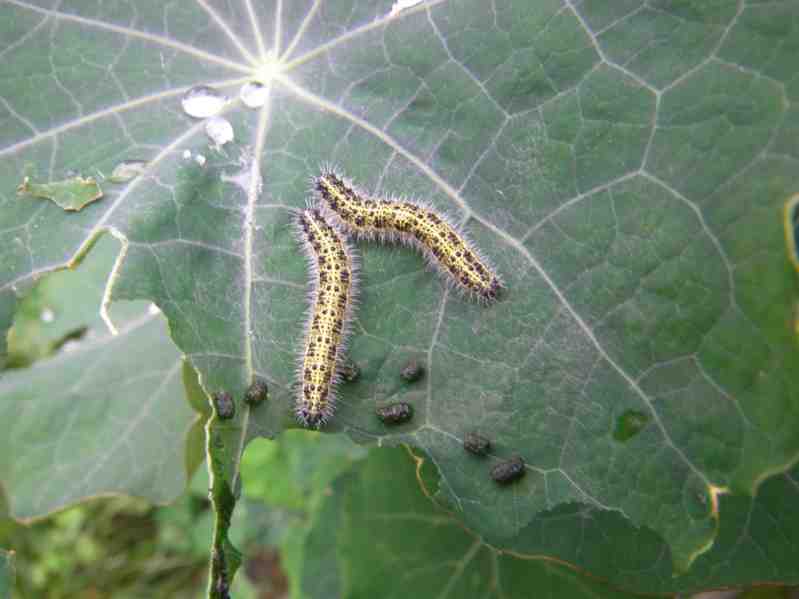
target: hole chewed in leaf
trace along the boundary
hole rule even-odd
[[[613,434],[614,439],[621,442],[626,442],[642,431],[650,423],[650,417],[646,414],[642,412],[633,410],[626,410],[618,419]]]

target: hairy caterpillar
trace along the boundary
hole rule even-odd
[[[307,255],[315,283],[312,293],[299,369],[300,384],[296,407],[297,418],[306,427],[319,428],[332,416],[335,400],[334,387],[339,382],[344,343],[348,335],[349,323],[355,300],[356,278],[356,265],[353,253],[340,233],[327,223],[318,209],[312,208],[301,211],[297,219],[299,236]]]
[[[360,192],[334,170],[326,168],[314,181],[314,187],[321,200],[321,205],[331,221],[347,233],[361,239],[400,240],[416,247],[423,253],[429,263],[444,274],[447,280],[469,295],[473,295],[486,302],[496,299],[503,284],[487,262],[464,235],[444,217],[428,207],[412,201],[390,201],[368,197]]]

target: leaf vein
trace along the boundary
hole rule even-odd
[[[103,22],[98,20],[35,6],[19,0],[6,0],[9,4],[41,14],[52,17],[57,20],[67,21],[147,40],[157,44],[176,49],[199,58],[213,62],[241,72],[250,73],[252,68],[220,57],[190,45],[157,35],[130,28]]]

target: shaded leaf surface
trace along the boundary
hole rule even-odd
[[[604,511],[582,504],[564,505],[537,515],[513,542],[501,539],[501,546],[524,556],[536,556],[542,553],[569,563],[578,563],[595,576],[616,580],[623,588],[642,589],[655,593],[690,592],[728,586],[741,587],[756,583],[770,584],[779,581],[788,584],[798,584],[799,576],[794,567],[799,557],[799,530],[789,506],[799,499],[799,469],[795,468],[790,472],[771,478],[763,484],[755,500],[742,496],[721,496],[719,532],[712,548],[697,559],[688,573],[675,576],[669,558],[669,547],[649,528],[636,528],[617,513]],[[617,547],[634,547],[634,551],[620,552]]]
[[[582,577],[569,568],[543,560],[518,559],[490,548],[423,493],[419,482],[434,483],[433,469],[418,469],[405,449],[374,450],[353,460],[353,452],[334,438],[314,439],[306,435],[286,437],[265,448],[259,443],[250,445],[241,466],[245,482],[243,498],[249,503],[260,501],[272,508],[289,508],[299,515],[280,539],[282,560],[291,580],[292,596],[303,597],[405,596],[409,593],[416,597],[528,597],[531,593],[578,599],[583,597],[622,598],[635,597]],[[296,483],[294,498],[263,483],[274,479],[281,488]],[[327,463],[314,460],[323,452]],[[306,466],[301,469],[293,466],[300,461]]]
[[[333,430],[345,430],[358,440],[406,441],[425,450],[442,474],[439,495],[476,531],[511,540],[542,511],[575,502],[616,512],[636,526],[645,525],[666,539],[675,566],[681,570],[710,546],[718,531],[714,500],[720,490],[752,494],[763,479],[792,465],[799,449],[795,376],[799,363],[793,323],[798,282],[785,254],[780,218],[781,203],[797,190],[797,7],[791,3],[692,2],[682,3],[455,0],[425,3],[386,20],[392,1],[272,2],[219,5],[183,4],[171,11],[150,1],[109,7],[79,0],[54,5],[13,0],[0,7],[5,34],[0,71],[4,135],[0,173],[1,314],[9,321],[16,295],[40,273],[73,261],[102,230],[113,229],[128,242],[110,297],[117,299],[148,298],[164,308],[173,338],[200,372],[206,391],[228,390],[239,399],[256,374],[270,381],[271,400],[254,411],[243,406],[225,430],[228,461],[218,474],[235,489],[238,456],[247,439],[291,427],[292,383],[305,303],[306,273],[290,227],[290,210],[305,204],[308,176],[331,159],[371,192],[421,196],[462,223],[507,281],[508,295],[488,309],[448,292],[411,252],[363,245],[363,290],[349,356],[361,365],[361,380],[344,389]],[[108,191],[106,199],[69,216],[53,205],[20,202],[11,192],[26,167],[51,180],[71,171],[108,172],[129,158],[149,161],[148,173]],[[212,85],[234,96],[241,81],[275,74],[273,49],[279,61],[269,101],[257,112],[232,102],[226,111],[237,138],[217,153],[204,137],[203,124],[181,114],[179,98],[191,84]],[[491,462],[519,452],[529,466],[527,477],[511,491],[497,488],[460,448],[463,437],[475,427],[495,441]],[[374,404],[388,399],[412,402],[416,415],[410,423],[389,430],[373,417]],[[612,436],[620,416],[643,412],[651,422],[623,443]],[[428,376],[411,386],[397,376],[410,357],[424,361]],[[186,150],[208,158],[205,166],[181,158]],[[720,564],[718,578],[737,574]]]
[[[0,476],[8,502],[8,515],[22,520],[38,517],[90,496],[115,492],[142,496],[157,502],[167,502],[184,491],[189,461],[186,456],[187,434],[197,416],[185,398],[183,381],[184,365],[181,356],[169,339],[162,318],[140,302],[121,306],[115,313],[120,328],[118,336],[111,335],[99,314],[102,289],[100,283],[106,279],[120,247],[111,238],[102,239],[76,273],[56,273],[45,279],[36,297],[45,298],[58,319],[72,324],[86,315],[85,305],[93,306],[91,319],[82,320],[89,328],[84,338],[64,347],[58,355],[40,360],[29,368],[5,372],[0,382],[1,441]]]

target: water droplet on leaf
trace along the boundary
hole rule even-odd
[[[200,166],[204,166],[206,162],[206,159],[204,155],[200,154],[199,154],[195,156],[195,162]]]
[[[234,134],[232,126],[228,120],[221,117],[213,117],[206,122],[205,130],[207,135],[217,146],[221,146],[233,140],[234,138]]]
[[[187,115],[197,118],[205,118],[217,115],[227,101],[225,96],[215,89],[210,87],[201,85],[193,87],[186,92],[182,100],[182,106]]]
[[[159,307],[154,303],[150,303],[149,307],[148,308],[148,313],[151,315],[156,315],[161,313],[161,311]]]
[[[52,309],[46,308],[40,313],[40,318],[43,322],[48,323],[54,322],[55,315]]]
[[[268,96],[268,88],[264,85],[258,82],[248,82],[243,85],[240,91],[240,98],[245,105],[251,108],[258,108],[264,105]]]
[[[187,160],[191,159],[192,155],[191,151],[187,149],[186,151],[185,149],[182,155],[183,159]]]

